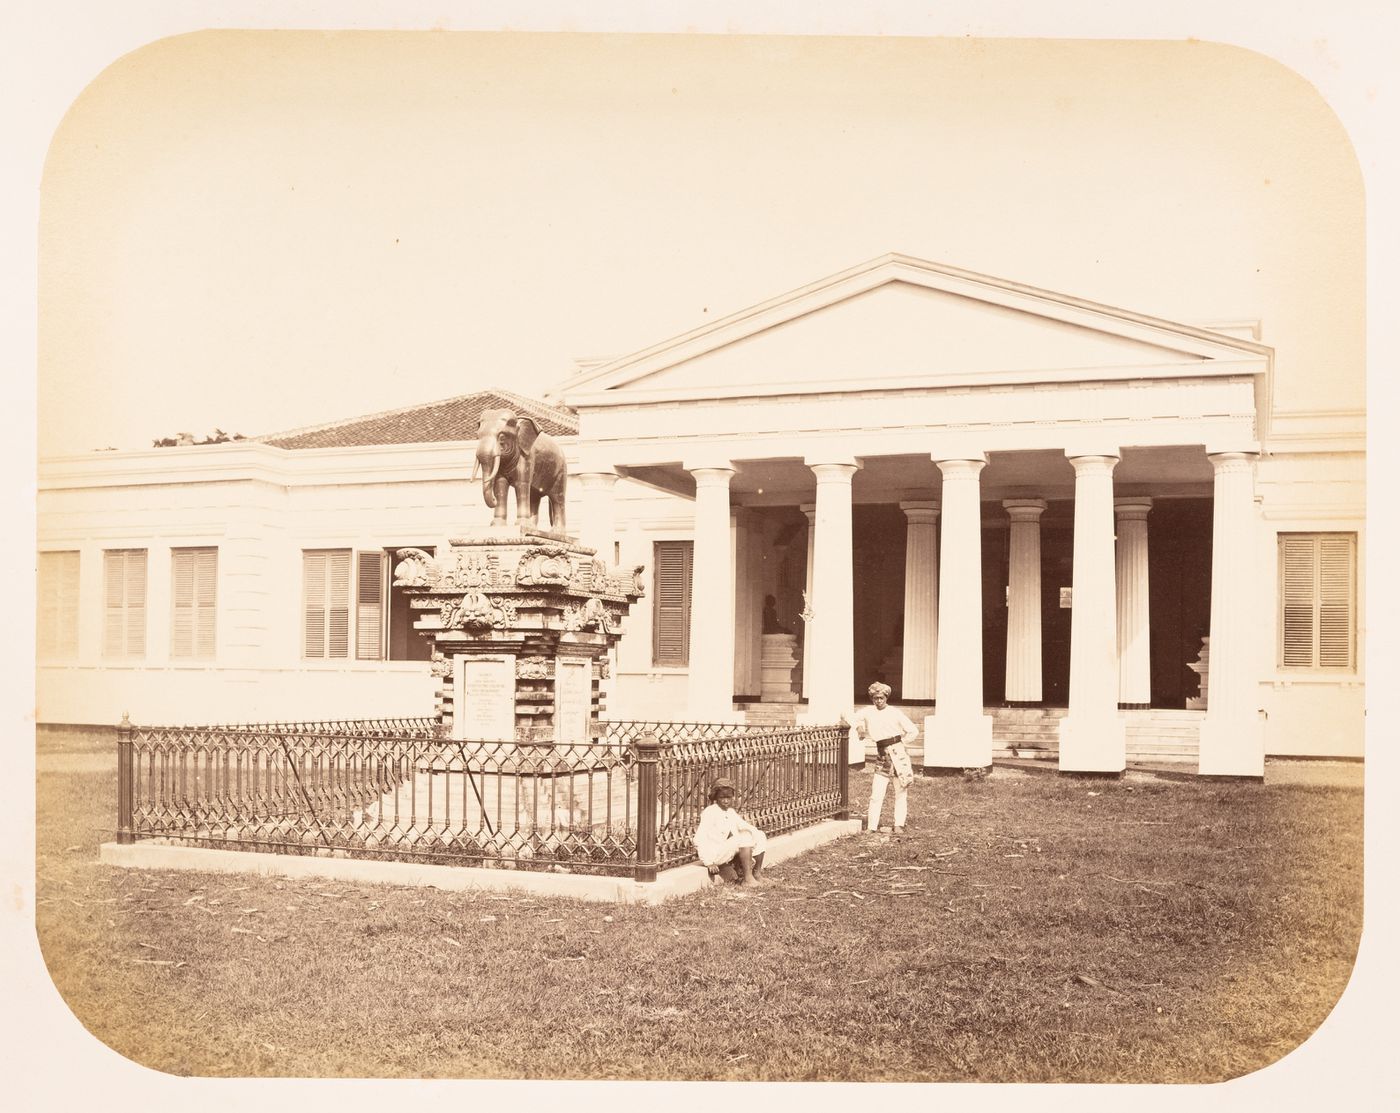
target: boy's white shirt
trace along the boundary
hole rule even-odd
[[[736,810],[722,808],[715,802],[705,807],[693,838],[701,863],[708,867],[720,865],[731,860],[737,848],[745,843],[738,841],[741,834],[749,834],[752,838],[751,846],[755,854],[761,853],[766,846],[766,837],[762,831],[742,818]]]

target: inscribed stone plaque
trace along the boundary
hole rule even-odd
[[[591,661],[586,658],[559,658],[556,663],[555,706],[555,744],[586,743],[589,739],[591,692]]]
[[[513,655],[457,656],[455,660],[453,739],[484,741],[513,741],[515,737],[515,659]]]

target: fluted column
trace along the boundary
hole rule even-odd
[[[1254,651],[1259,615],[1255,553],[1254,452],[1220,452],[1209,455],[1214,469],[1214,491],[1210,620],[1209,699],[1201,730],[1198,772],[1202,775],[1262,779],[1264,770],[1263,734],[1258,715],[1257,666]]]
[[[700,722],[728,722],[734,720],[733,694],[735,643],[735,617],[729,487],[734,471],[727,467],[688,467],[696,483],[692,584],[688,719]]]
[[[1117,618],[1119,666],[1119,706],[1146,708],[1151,703],[1151,667],[1150,644],[1148,514],[1152,506],[1151,498],[1122,497],[1115,499],[1116,543]]]
[[[1116,455],[1070,456],[1075,473],[1069,709],[1059,735],[1059,769],[1064,772],[1121,773],[1126,767],[1125,728],[1118,711],[1118,673],[1113,495],[1112,474],[1118,459]]]
[[[1008,702],[1037,703],[1042,700],[1042,624],[1040,519],[1048,504],[1042,499],[1011,499],[1001,503],[1010,518],[1009,572],[1007,605],[1008,615],[1005,698]]]
[[[615,471],[592,471],[576,474],[570,481],[576,481],[580,494],[579,505],[572,518],[572,526],[581,543],[595,549],[599,560],[610,567],[616,563],[615,554],[616,515],[614,501],[614,487],[619,477]]]
[[[808,624],[809,691],[807,719],[812,722],[833,723],[851,706],[854,686],[853,616],[852,477],[858,468],[854,460],[812,463],[809,458],[809,464],[816,477],[815,528],[812,587],[809,598],[813,617]]]
[[[906,700],[932,700],[936,692],[938,630],[938,597],[937,522],[939,510],[937,501],[912,500],[899,503],[906,516],[906,554],[901,697]]]
[[[806,555],[805,598],[809,607],[813,586],[813,576],[815,545],[815,504],[802,504],[800,508],[808,522]],[[803,619],[803,632],[802,695],[804,699],[809,698],[811,689],[810,674],[813,655],[810,649],[812,642],[813,629],[810,621]]]
[[[992,719],[984,713],[982,655],[982,598],[980,476],[985,459],[935,460],[942,474],[942,542],[938,597],[939,634],[937,650],[936,714],[925,718],[924,767],[930,771],[991,767],[992,760]]]

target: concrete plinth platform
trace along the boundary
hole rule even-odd
[[[514,892],[594,901],[656,905],[665,900],[704,889],[711,884],[707,870],[696,863],[663,871],[655,882],[640,882],[629,878],[541,872],[214,849],[148,841],[125,845],[111,842],[100,845],[100,861],[121,868],[202,870],[207,872],[244,873],[291,878],[310,878],[404,886],[428,886],[451,891]],[[769,838],[764,868],[786,862],[816,847],[859,832],[860,820],[828,820],[807,829]]]

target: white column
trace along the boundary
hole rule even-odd
[[[689,661],[689,694],[687,718],[697,722],[734,722],[733,694],[735,641],[735,618],[729,485],[734,472],[730,467],[687,467],[696,483]]]
[[[806,721],[817,723],[833,723],[852,706],[854,689],[853,612],[852,479],[858,465],[849,458],[843,462],[808,462],[816,477],[816,498],[814,516],[814,544],[810,605],[814,617],[808,622],[809,694]]]
[[[815,504],[801,504],[800,508],[808,520],[806,556],[805,592],[809,607],[813,588],[813,577],[815,546]],[[803,632],[802,695],[804,699],[810,698],[811,686],[811,663],[813,655],[809,650],[812,643],[813,629],[810,621],[800,619],[803,623]]]
[[[932,700],[936,692],[938,623],[937,501],[913,500],[899,503],[907,519],[903,646],[903,665],[901,694],[903,699]]]
[[[1115,499],[1116,531],[1117,637],[1119,660],[1119,703],[1126,706],[1147,707],[1151,701],[1151,680],[1148,539],[1147,516],[1152,506],[1151,498],[1121,497]]]
[[[924,719],[924,768],[956,769],[987,768],[992,764],[992,718],[984,713],[982,655],[983,626],[982,599],[980,475],[986,459],[935,460],[942,474],[942,547],[939,580],[936,713]]]
[[[1118,459],[1116,455],[1070,456],[1075,473],[1069,708],[1059,733],[1059,769],[1065,772],[1121,773],[1126,767],[1125,728],[1118,711],[1118,671],[1113,496],[1112,473]]]
[[[735,646],[734,693],[757,697],[761,689],[762,586],[754,574],[754,559],[758,549],[756,536],[757,526],[750,511],[735,508],[732,513],[734,540]]]
[[[1201,730],[1198,773],[1209,776],[1263,778],[1264,769],[1263,734],[1258,716],[1258,683],[1253,648],[1259,617],[1255,553],[1254,452],[1220,452],[1209,455],[1215,470],[1214,485],[1210,627],[1209,700]]]
[[[1046,508],[1046,501],[1038,499],[1011,499],[1001,503],[1010,518],[1008,599],[1005,699],[1009,702],[1035,703],[1042,700],[1042,615],[1040,518]]]
[[[580,495],[578,509],[570,515],[572,530],[582,544],[595,549],[597,558],[609,567],[615,566],[616,516],[614,497],[614,487],[619,477],[615,471],[590,471],[571,476],[571,482],[576,481]]]

